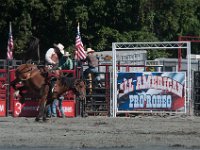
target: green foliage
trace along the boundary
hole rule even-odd
[[[6,50],[8,35],[9,22],[12,22],[15,52],[15,58],[22,59],[22,53],[24,53],[28,37],[32,35],[38,37],[40,40],[40,46],[41,54],[43,57],[47,49],[55,43],[60,42],[65,45],[66,49],[71,52],[74,50],[75,39],[77,31],[77,23],[80,22],[80,30],[83,42],[85,47],[92,47],[98,51],[111,50],[112,46],[112,42],[127,42],[164,41],[177,41],[179,35],[187,36],[186,35],[200,36],[200,5],[199,0],[117,0],[95,0],[91,1],[87,0],[9,0],[0,1],[0,9],[1,10],[0,17],[0,39],[1,59],[6,58]],[[162,51],[149,51],[148,58],[153,59],[159,57],[170,57],[169,53]],[[197,45],[192,52],[199,53],[199,47]]]

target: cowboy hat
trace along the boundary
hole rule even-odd
[[[94,50],[90,48],[87,48],[87,52],[86,50],[87,54],[93,52],[94,52]]]
[[[60,43],[56,44],[54,44],[54,47],[58,48],[63,55],[64,53],[64,46]]]
[[[67,52],[65,51],[63,55],[64,56],[68,56],[66,57],[70,56],[69,52]]]

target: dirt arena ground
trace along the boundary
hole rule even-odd
[[[22,118],[4,117],[0,118],[0,149],[21,148],[27,149],[30,148],[39,148],[46,147],[56,149],[105,149],[139,149],[143,147],[147,149],[154,149],[164,148],[161,150],[168,149],[200,149],[200,117],[183,116],[178,115],[174,116],[140,116],[128,118],[91,117],[83,118],[80,117],[72,118],[53,118],[47,122],[35,122],[33,118]]]

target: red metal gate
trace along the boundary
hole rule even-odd
[[[6,69],[0,69],[0,115],[1,117],[6,116],[6,105],[7,91],[7,86],[5,86],[7,79],[7,74]]]

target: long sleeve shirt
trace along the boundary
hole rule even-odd
[[[66,58],[67,57],[62,57],[59,62],[59,68],[63,70],[72,70],[73,68],[73,63],[72,59],[68,57]]]
[[[54,48],[50,48],[46,53],[45,56],[45,60],[47,64],[55,65],[58,64],[59,61],[58,56],[55,51]]]

